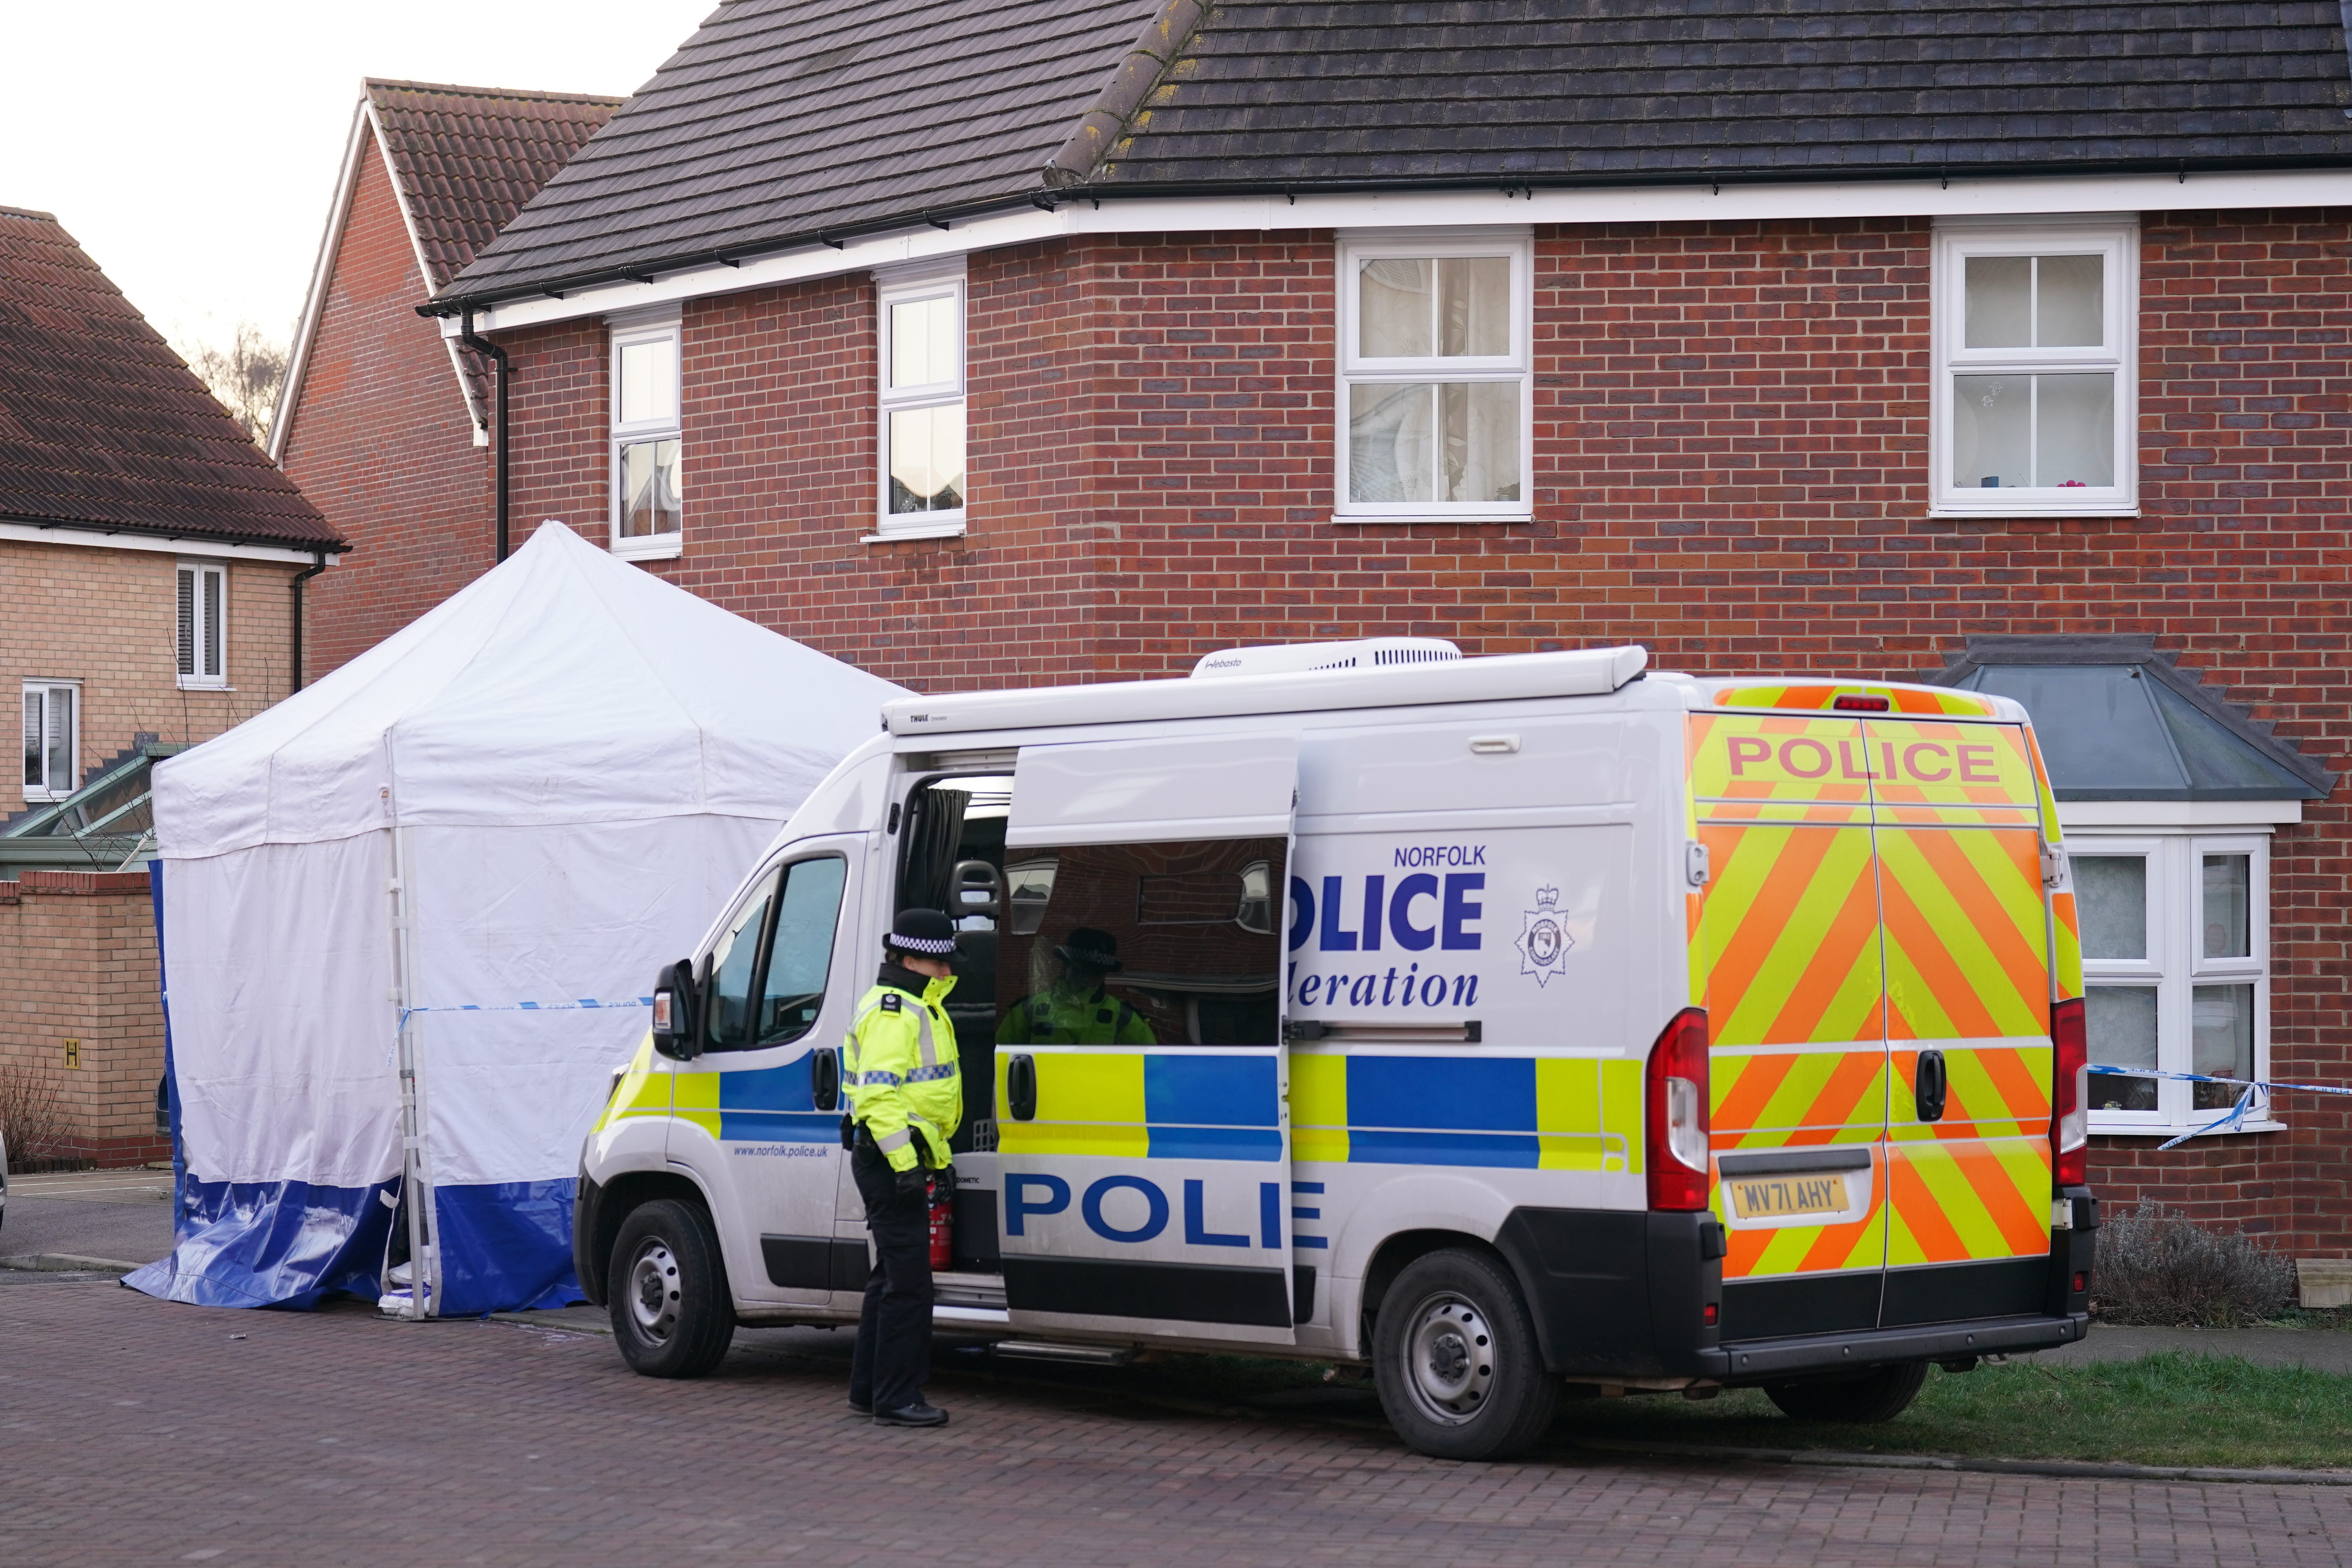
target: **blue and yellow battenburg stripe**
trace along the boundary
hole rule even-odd
[[[1032,1047],[1037,1084],[1037,1115],[1031,1121],[998,1120],[998,1148],[1002,1153],[1263,1161],[1282,1159],[1280,1087],[1276,1061],[1271,1055],[1112,1052]],[[1004,1103],[1011,1052],[998,1051],[998,1103]]]
[[[1596,1058],[1375,1056],[1294,1050],[1290,1060],[1293,1158],[1301,1163],[1392,1163],[1640,1173],[1642,1066],[1640,1061]]]
[[[810,1055],[806,1053],[778,1067],[726,1070],[681,1070],[675,1073],[675,1115],[725,1142],[839,1142],[841,1111],[819,1111],[814,1103]]]

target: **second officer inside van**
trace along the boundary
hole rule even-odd
[[[995,1037],[998,1045],[1152,1045],[1158,1043],[1152,1026],[1132,1005],[1110,997],[1103,984],[1107,976],[1122,969],[1114,936],[1097,928],[1078,927],[1053,950],[1060,965],[1060,976],[1045,992],[1024,997],[1011,1007],[998,1026]]]
[[[941,910],[911,909],[900,911],[885,941],[886,955],[876,984],[861,1000],[845,1045],[843,1077],[854,1125],[851,1164],[877,1256],[866,1284],[853,1357],[849,1404],[880,1424],[920,1427],[943,1426],[950,1417],[921,1397],[929,1371],[933,1304],[928,1217],[929,1183],[953,1183],[949,1143],[962,1120],[962,1102],[955,1034],[943,1002],[953,987],[954,927]]]

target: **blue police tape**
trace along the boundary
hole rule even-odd
[[[2352,1088],[2255,1080],[2244,1080],[2209,1075],[2130,1068],[2094,1064],[2086,1069],[2092,1075],[2161,1079],[2241,1087],[2242,1090],[2231,1110],[2213,1121],[2183,1133],[2159,1146],[2159,1152],[2173,1149],[2197,1136],[2237,1130],[2252,1107],[2254,1092],[2259,1089],[2267,1093],[2281,1089],[2338,1095],[2352,1095]]]
[[[395,1032],[395,1043],[413,1017],[420,1014],[536,1012],[651,1008],[654,999],[650,996],[612,1001],[583,997],[572,1002],[547,1002],[525,1001],[505,1005],[470,1004],[414,1006],[403,1010]]]

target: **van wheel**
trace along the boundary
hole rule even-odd
[[[1559,1388],[1543,1365],[1530,1316],[1507,1269],[1495,1258],[1465,1250],[1444,1250],[1424,1256],[1407,1266],[1383,1295],[1375,1324],[1374,1371],[1376,1386],[1390,1423],[1412,1448],[1433,1457],[1470,1460],[1505,1458],[1524,1451],[1546,1433],[1556,1410]]]
[[[1927,1365],[1924,1361],[1885,1365],[1853,1379],[1765,1385],[1766,1395],[1787,1415],[1802,1420],[1863,1424],[1882,1423],[1893,1419],[1911,1405],[1924,1384]]]
[[[610,1317],[622,1354],[632,1369],[643,1375],[668,1378],[699,1377],[717,1366],[729,1349],[735,1325],[719,1246],[707,1217],[698,1206],[674,1200],[655,1200],[635,1208],[621,1224],[610,1261],[607,1285]]]

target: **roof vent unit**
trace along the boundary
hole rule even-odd
[[[1442,639],[1417,637],[1380,637],[1364,639],[1221,649],[1202,657],[1192,672],[1193,678],[1297,673],[1332,670],[1382,668],[1461,660],[1464,657],[1456,645]]]

